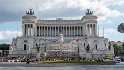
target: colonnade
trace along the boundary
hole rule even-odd
[[[29,36],[33,36],[33,25],[31,24],[26,24],[22,27],[24,28],[23,32],[24,34],[22,35]]]
[[[91,36],[89,35],[94,35],[92,36],[96,35],[96,30],[97,32],[96,28],[96,24],[87,24],[88,35]]]
[[[37,36],[58,36],[60,33],[60,26],[37,26],[36,30],[37,29],[36,33],[37,31]],[[64,36],[78,36],[76,35],[81,36],[83,36],[83,26],[61,26],[61,30],[62,28],[61,32],[62,32]]]

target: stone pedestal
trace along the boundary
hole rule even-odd
[[[91,53],[87,52],[89,53],[86,53],[86,59],[92,59]]]
[[[37,57],[36,55],[37,60],[40,60],[41,56],[40,58],[40,52],[37,52]]]

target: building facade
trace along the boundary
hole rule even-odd
[[[105,56],[114,56],[114,52],[113,45],[109,42],[107,38],[101,37],[98,36],[97,31],[97,19],[98,17],[93,15],[93,12],[88,9],[87,10],[86,15],[84,16],[79,20],[65,20],[61,18],[57,18],[56,20],[46,20],[38,19],[34,14],[34,10],[33,12],[31,8],[30,11],[27,11],[25,16],[22,17],[22,36],[15,38],[13,38],[12,43],[10,47],[10,52],[9,50],[10,57],[24,57],[28,55],[31,55],[31,57],[36,57],[40,59],[43,58],[59,58],[76,58],[78,57],[90,59],[96,59],[101,58]]]

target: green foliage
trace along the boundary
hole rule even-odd
[[[0,46],[0,50],[9,50],[9,44],[1,44]]]
[[[76,60],[66,61],[62,60],[64,61],[60,60],[58,61],[48,61],[38,62],[40,63],[44,63],[42,64],[47,63],[49,64],[54,63],[67,63],[72,64],[70,63],[75,64],[79,64],[90,65],[88,64],[93,65],[105,65],[114,64],[111,62],[103,62],[91,61],[82,61]]]
[[[118,25],[117,30],[118,32],[123,33],[124,33],[124,23],[120,23],[122,24]]]
[[[115,55],[117,56],[124,55],[124,46],[120,45],[122,46],[114,45],[113,44]]]

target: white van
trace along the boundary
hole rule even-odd
[[[114,62],[116,63],[120,63],[121,61],[120,57],[115,57]]]

